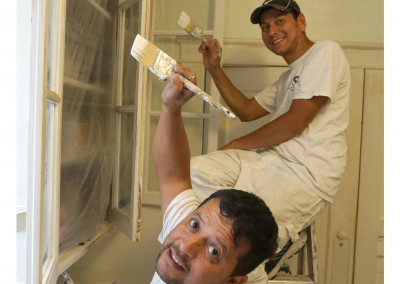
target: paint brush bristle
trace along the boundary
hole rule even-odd
[[[141,36],[137,35],[132,46],[131,53],[132,56],[136,59],[144,64],[148,67],[152,67],[153,66],[156,59],[160,50],[153,44],[145,39]]]
[[[142,63],[161,80],[165,80],[172,79],[174,75],[174,68],[177,63],[174,59],[147,40],[138,34],[135,39],[131,49],[131,55],[137,60]],[[230,118],[234,120],[235,115],[218,102],[214,101],[214,99],[186,78],[185,78],[178,74],[186,88],[193,92],[200,97],[205,101],[220,111]]]
[[[194,23],[189,16],[183,10],[180,17],[178,20],[178,25],[183,28],[186,32],[190,33],[190,32],[193,27]]]

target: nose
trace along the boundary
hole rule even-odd
[[[202,238],[197,236],[192,236],[192,237],[184,239],[180,244],[180,251],[184,254],[190,259],[194,258],[200,252],[204,242]]]
[[[272,36],[277,33],[278,29],[278,26],[273,24],[271,24],[268,31],[270,36]]]

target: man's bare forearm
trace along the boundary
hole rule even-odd
[[[287,141],[300,134],[304,131],[316,116],[321,108],[325,105],[328,99],[325,97],[314,97],[311,99],[304,99],[294,100],[289,111],[254,131],[244,136],[234,140],[227,144],[221,149],[246,149],[269,148],[280,144]]]
[[[212,39],[202,43],[198,49],[201,54],[202,52],[204,66],[210,73],[216,85],[224,100],[234,113],[239,117],[241,121],[251,121],[268,114],[269,113],[257,103],[254,98],[250,99],[248,98],[234,86],[221,67],[221,59],[216,49],[221,47],[216,39]]]
[[[218,89],[224,100],[233,112],[243,121],[247,121],[247,112],[246,114],[247,105],[251,99],[248,98],[233,85],[229,78],[226,74],[222,69],[223,68],[219,68],[214,70],[210,70],[210,73]]]
[[[252,149],[265,148],[269,148],[280,144],[284,142],[289,140],[299,134],[300,134],[303,128],[296,125],[296,121],[287,120],[283,115],[275,120],[266,124],[258,129],[246,135],[232,141],[220,149],[240,149],[245,150]]]

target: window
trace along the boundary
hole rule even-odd
[[[198,3],[173,0],[167,5],[167,1],[113,0],[43,0],[35,2],[32,8],[32,30],[31,87],[33,96],[30,115],[29,152],[34,154],[29,162],[28,200],[26,224],[27,240],[27,283],[55,283],[57,277],[84,254],[93,242],[98,241],[110,226],[109,219],[133,240],[139,240],[141,224],[141,203],[159,205],[158,186],[155,182],[151,153],[151,145],[161,109],[160,95],[163,85],[129,54],[135,37],[138,33],[149,39],[184,65],[190,66],[198,75],[199,85],[213,96],[217,96],[216,88],[206,74],[198,54],[193,55],[185,50],[195,50],[200,42],[189,38],[176,24],[182,8],[189,13],[200,15],[199,24],[206,28],[206,34],[222,37],[223,16],[216,22],[212,22],[212,13],[223,14],[224,0],[203,0]],[[186,129],[189,134],[192,156],[217,149],[218,114],[199,98],[195,98],[185,106],[183,115]],[[168,18],[161,11],[169,8]],[[169,21],[176,15],[173,26]],[[202,12],[195,11],[201,5]]]
[[[197,74],[198,86],[217,99],[219,94],[209,75],[207,75],[202,62],[202,56],[197,51],[200,41],[192,38],[178,26],[177,22],[182,11],[193,17],[192,19],[202,27],[205,36],[222,38],[223,23],[224,1],[212,0],[190,1],[175,0],[171,1],[155,0],[153,7],[153,15],[150,30],[150,41],[173,58],[180,64],[188,67]],[[195,97],[182,107],[185,129],[188,135],[191,156],[199,155],[216,150],[218,146],[218,113],[200,98]],[[147,145],[145,161],[145,178],[143,196],[143,204],[159,205],[159,190],[151,154],[151,146],[153,142],[153,138],[161,111],[161,93],[165,83],[159,81],[152,73],[148,79],[148,93],[149,100],[147,104],[146,125],[147,129],[145,146]]]
[[[59,211],[58,212],[59,192],[60,148],[61,130],[60,126],[62,102],[63,38],[63,24],[64,1],[49,0],[51,1],[38,1],[32,8],[32,24],[38,33],[32,35],[32,41],[35,51],[32,60],[32,73],[30,79],[34,81],[32,91],[33,97],[31,107],[32,113],[30,117],[31,127],[29,138],[31,147],[29,151],[34,156],[29,162],[28,168],[32,170],[28,183],[27,230],[27,283],[53,283],[57,277],[58,241]]]

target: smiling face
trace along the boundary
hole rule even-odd
[[[292,63],[294,61],[307,51],[312,44],[312,42],[308,40],[305,34],[306,26],[304,15],[300,14],[296,21],[291,13],[286,13],[274,8],[270,8],[263,12],[260,22],[260,26],[263,40],[267,48],[276,54],[282,56],[288,64]]]
[[[193,284],[200,283],[244,283],[247,279],[246,275],[230,277],[237,264],[239,257],[246,253],[250,247],[249,243],[242,241],[235,247],[231,228],[232,222],[220,215],[219,200],[215,198],[210,200],[189,215],[175,227],[173,231],[168,235],[163,244],[158,258],[156,264],[156,270],[160,277],[167,283],[189,283]]]

